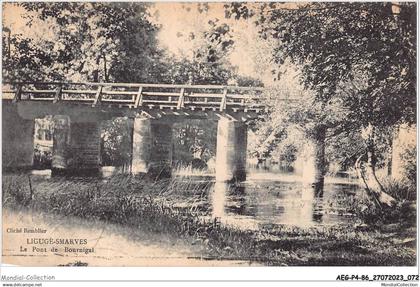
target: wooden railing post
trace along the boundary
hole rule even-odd
[[[137,107],[142,106],[143,98],[142,92],[143,88],[144,87],[140,86],[137,94],[136,97],[135,101],[134,108],[139,108]]]
[[[102,92],[103,86],[99,86],[96,94],[95,97],[94,104],[93,102],[92,107],[94,107],[98,105],[99,103],[100,105],[102,94]]]
[[[226,109],[227,97],[227,88],[224,88],[223,93],[223,94],[219,110],[222,111],[224,111]]]
[[[13,98],[13,103],[17,102],[21,100],[22,90],[22,85],[18,85],[17,88],[14,99]]]
[[[62,85],[59,85],[56,90],[55,96],[53,102],[53,103],[57,103],[61,98],[62,94]]]
[[[184,107],[184,99],[185,89],[183,88],[181,88],[181,90],[177,105],[177,109],[180,109]]]

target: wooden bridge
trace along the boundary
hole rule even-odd
[[[85,174],[89,171],[97,172],[101,164],[100,152],[101,134],[101,122],[116,117],[126,117],[130,123],[130,129],[132,133],[132,152],[131,169],[133,174],[144,173],[170,175],[172,158],[172,126],[177,121],[187,119],[218,120],[217,136],[216,173],[216,180],[245,180],[247,133],[247,121],[263,116],[268,109],[263,100],[264,88],[227,86],[203,85],[138,84],[132,83],[77,83],[55,82],[3,82],[2,92],[3,130],[3,166],[7,168],[31,166],[33,159],[34,119],[52,115],[54,122],[52,170],[58,174],[65,173],[73,174],[78,173]],[[290,98],[283,98],[287,101],[294,100]]]
[[[91,83],[41,82],[3,82],[3,100],[48,102],[55,103],[70,103],[95,107],[99,106],[149,110],[155,109],[162,110],[171,110],[235,112],[254,112],[259,113],[267,109],[259,97],[265,88],[257,87],[247,87],[204,85],[182,85],[160,84],[104,83]]]

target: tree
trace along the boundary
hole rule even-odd
[[[366,156],[367,162],[363,176],[367,189],[380,204],[391,205],[394,199],[387,194],[375,175],[378,131],[402,122],[415,123],[416,81],[416,12],[414,3],[393,4],[389,2],[383,3],[336,3],[318,2],[314,3],[285,4],[271,3],[249,8],[244,4],[238,3],[226,6],[228,15],[238,17],[249,17],[256,14],[259,19],[255,22],[260,28],[261,37],[274,39],[276,45],[272,54],[279,67],[289,60],[299,68],[301,82],[306,89],[314,91],[315,99],[325,106],[337,98],[348,112],[346,120],[336,127],[337,134],[349,128],[360,131],[366,148],[358,155],[360,159]]]
[[[102,130],[101,135],[101,144],[102,164],[108,166],[125,166],[129,165],[131,161],[132,147],[132,122],[126,118],[120,118],[116,118],[107,121],[103,121],[101,127]]]
[[[328,141],[331,141],[332,134],[332,130],[341,125],[347,113],[338,100],[331,101],[327,104],[317,100],[313,91],[304,90],[300,85],[296,83],[288,84],[281,81],[281,85],[272,88],[265,93],[266,106],[270,107],[270,112],[263,122],[258,123],[258,133],[263,142],[257,144],[259,152],[264,157],[277,153],[282,149],[285,151],[282,145],[287,145],[291,143],[300,150],[299,154],[305,161],[305,166],[303,176],[305,182],[313,184],[320,189],[323,187],[324,177],[326,173],[326,153],[325,148]]]
[[[28,2],[18,4],[24,8],[28,26],[33,31],[44,31],[44,33],[22,34],[13,34],[10,41],[12,48],[10,53],[3,54],[5,62],[6,77],[12,79],[20,79],[24,76],[30,77],[30,73],[43,73],[32,81],[41,78],[45,80],[106,81],[140,82],[150,80],[160,73],[157,69],[161,68],[157,60],[161,52],[157,47],[156,34],[158,30],[157,26],[148,21],[147,4],[139,3],[83,3],[77,2],[37,3]]]
[[[173,132],[174,154],[174,160],[179,164],[184,165],[188,165],[194,158],[198,158],[206,162],[211,158],[215,156],[216,152],[217,123],[213,121],[197,120],[185,120],[174,125]]]
[[[209,20],[205,27],[199,30],[191,32],[187,35],[179,34],[178,37],[183,37],[185,41],[193,42],[191,50],[180,57],[169,57],[166,62],[171,63],[168,67],[165,77],[172,83],[205,84],[218,84],[216,85],[227,84],[235,75],[235,69],[228,61],[228,56],[232,49],[234,44],[230,30],[230,27],[226,24],[221,24],[218,19]]]

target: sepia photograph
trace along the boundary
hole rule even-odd
[[[337,266],[372,266],[415,267],[417,263],[417,93],[417,2],[45,2],[2,2],[2,194],[2,265],[32,267],[244,267]],[[419,281],[418,275],[396,273],[360,278],[372,281]]]

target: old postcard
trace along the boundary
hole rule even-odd
[[[33,267],[74,266],[100,267],[191,266],[255,267],[260,266],[388,266],[415,267],[417,263],[416,60],[416,2],[182,2],[2,2],[2,264]],[[359,274],[363,281],[418,281],[418,274]]]

